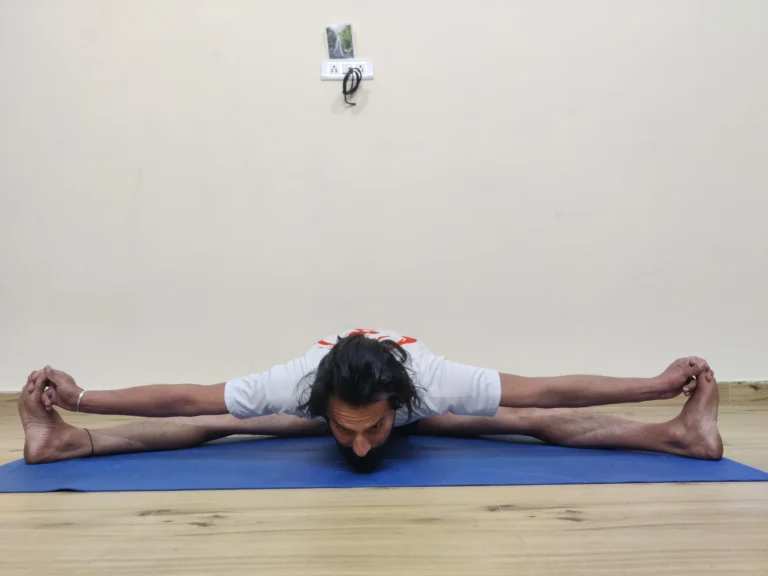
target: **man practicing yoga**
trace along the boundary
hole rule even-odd
[[[214,385],[147,385],[118,390],[82,390],[68,374],[47,366],[30,374],[18,404],[25,435],[24,458],[29,464],[100,455],[188,448],[231,435],[290,436],[332,434],[344,457],[356,471],[372,471],[381,459],[393,433],[465,436],[517,434],[531,436],[555,445],[651,451],[701,459],[721,459],[723,448],[717,426],[718,392],[714,375],[707,362],[697,357],[679,359],[654,378],[621,378],[597,376],[523,377],[453,362],[435,355],[421,342],[392,331],[350,330],[316,342],[302,357],[261,372]],[[640,423],[579,410],[583,407],[671,398],[682,393],[689,397],[680,414],[669,422],[654,424]],[[64,422],[53,407],[74,411],[147,417],[152,418],[103,429],[77,428]]]

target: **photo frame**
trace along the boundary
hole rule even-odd
[[[354,45],[352,24],[338,24],[325,27],[326,35],[326,40],[329,59],[355,59],[355,54]]]

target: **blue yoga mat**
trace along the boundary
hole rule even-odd
[[[464,439],[418,436],[395,439],[391,456],[373,474],[359,474],[351,471],[341,457],[330,437],[267,439],[216,444],[186,450],[100,457],[37,465],[27,465],[21,460],[0,467],[0,492],[46,492],[64,490],[101,492],[132,491],[322,488],[463,486],[752,481],[768,481],[768,473],[725,459],[715,462],[701,461],[660,454],[567,448],[492,439]]]

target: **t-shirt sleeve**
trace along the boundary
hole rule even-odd
[[[423,416],[438,415],[449,413],[458,415],[481,416],[493,416],[497,412],[501,397],[501,388],[499,371],[472,366],[451,361],[441,357],[430,355],[424,355],[417,361],[417,384],[424,388],[421,392],[426,412]]]
[[[283,414],[300,415],[298,408],[302,400],[305,386],[301,379],[308,373],[306,358],[300,358],[281,365],[275,366],[267,370],[227,381],[225,387],[225,401],[227,409],[233,416],[242,419],[273,414]]]

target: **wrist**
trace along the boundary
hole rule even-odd
[[[661,398],[664,391],[664,385],[662,381],[657,377],[645,379],[645,400],[653,400]]]
[[[75,411],[78,412],[84,411],[82,409],[82,400],[87,390],[81,389],[78,395],[77,399],[75,403]]]
[[[75,410],[84,413],[98,413],[97,403],[99,391],[87,390],[81,390],[79,393],[79,401],[76,406]]]

